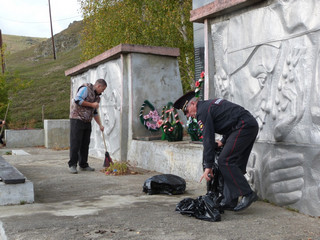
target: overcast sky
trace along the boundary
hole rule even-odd
[[[48,0],[0,0],[0,29],[3,34],[23,36],[51,38],[51,34],[49,8],[49,4]],[[53,31],[53,34],[56,34],[67,28],[70,23],[77,20],[82,20],[80,9],[80,3],[76,0],[50,0],[51,11]]]

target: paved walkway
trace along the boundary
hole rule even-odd
[[[178,240],[196,240],[203,239],[226,240],[246,239],[269,240],[320,240],[320,219],[311,217],[291,211],[260,201],[254,203],[245,211],[237,213],[227,211],[222,215],[222,222],[207,222],[179,214],[175,210],[176,204],[186,197],[195,198],[205,193],[205,183],[187,182],[187,192],[182,195],[171,196],[165,195],[147,195],[141,191],[145,179],[160,173],[141,170],[139,175],[113,176],[107,176],[98,170],[102,169],[103,159],[90,158],[89,162],[91,166],[97,168],[96,172],[81,172],[75,175],[70,174],[67,167],[68,151],[58,151],[41,148],[25,148],[24,150],[31,155],[8,155],[3,157],[34,183],[35,203],[31,204],[0,207],[0,239],[5,240],[42,240],[97,239]]]

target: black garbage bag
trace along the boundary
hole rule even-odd
[[[187,198],[184,199],[177,204],[175,210],[183,215],[187,215],[202,220],[215,222],[217,221],[221,221],[221,216],[220,214],[224,212],[220,207],[220,203],[223,198],[223,184],[224,184],[222,175],[218,167],[218,164],[214,163],[213,172],[214,176],[210,176],[211,180],[207,182],[207,194],[203,196],[199,196],[197,199]]]
[[[224,181],[223,177],[220,171],[217,163],[214,163],[213,168],[212,167],[214,176],[208,176],[212,179],[211,180],[207,182],[207,194],[209,194],[213,193],[217,196],[221,196],[223,195],[223,191]]]
[[[185,192],[186,186],[186,181],[182,178],[178,176],[171,174],[164,174],[160,175],[156,175],[147,179],[144,184],[143,187],[143,192],[144,192],[150,195],[155,194],[166,194],[171,195],[182,194]]]
[[[208,195],[200,196],[195,199],[190,198],[186,198],[181,201],[176,205],[176,209],[175,210],[183,215],[187,215],[202,220],[214,222],[221,221],[221,216],[219,206],[219,204],[221,200],[222,199],[214,194],[206,194]]]

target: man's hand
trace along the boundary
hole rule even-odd
[[[99,126],[101,131],[103,132],[104,130],[104,126],[102,124]]]
[[[223,145],[223,143],[219,140],[216,141],[216,142],[218,146],[218,147],[222,147]]]
[[[83,101],[81,105],[82,106],[89,107],[97,109],[99,108],[99,103],[97,102],[91,102]]]
[[[98,109],[99,107],[99,103],[97,102],[93,102],[92,104],[92,108]]]
[[[200,183],[204,177],[206,180],[206,181],[210,181],[211,180],[209,176],[208,175],[209,173],[212,177],[214,175],[213,172],[212,168],[206,168],[203,174],[200,179]]]

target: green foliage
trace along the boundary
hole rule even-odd
[[[64,74],[65,70],[72,68],[80,63],[80,54],[81,50],[79,45],[70,51],[58,52],[56,61],[53,59],[53,55],[35,57],[35,53],[38,48],[34,47],[9,55],[6,62],[7,70],[5,77],[7,83],[10,89],[9,93],[10,104],[7,121],[9,128],[43,128],[43,119],[69,119],[70,101],[70,77]],[[4,115],[0,108],[0,120]]]
[[[5,75],[0,75],[0,116],[5,116],[6,109],[8,104],[8,87],[6,83],[6,80]],[[4,117],[0,118],[1,119],[3,120]]]
[[[15,94],[20,90],[25,88],[29,86],[30,83],[26,81],[21,80],[18,74],[13,74],[11,75],[7,72],[3,73],[5,74],[0,75],[0,113],[1,119],[4,119],[5,114],[7,110],[9,102],[9,94]]]
[[[105,169],[105,172],[108,176],[109,174],[116,175],[122,175],[127,174],[127,173],[129,169],[129,168],[126,162],[120,162],[116,161],[112,163],[111,163],[109,167]]]
[[[180,49],[179,65],[181,78],[184,91],[190,89],[193,84],[194,68],[193,29],[192,24],[189,20],[192,7],[192,0],[121,0],[81,0],[81,7],[84,18],[84,28],[81,41],[82,51],[82,59],[87,60],[109,49],[122,43],[156,46],[175,47]]]

